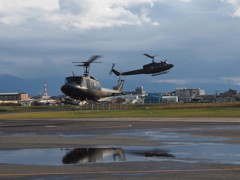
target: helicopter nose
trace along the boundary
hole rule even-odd
[[[70,88],[69,85],[64,85],[61,87],[61,91],[65,94],[68,95],[69,93]]]
[[[74,93],[78,90],[78,85],[72,84],[66,84],[62,86],[61,89],[62,92],[67,95],[70,95]]]

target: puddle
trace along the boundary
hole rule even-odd
[[[178,159],[189,159],[196,160],[199,162],[217,163],[234,164],[240,164],[240,145],[238,144],[232,144],[212,143],[193,143],[195,142],[188,143],[190,142],[184,143],[179,143],[176,142],[172,143],[168,143],[170,144],[164,147],[170,149],[172,154],[174,154],[177,158]]]
[[[203,162],[214,163],[236,164],[240,164],[240,145],[236,144],[229,144],[207,143],[177,143],[170,143],[167,145],[159,147],[144,147],[138,146],[116,147],[104,147],[78,148],[62,149],[58,148],[38,149],[3,150],[0,151],[0,163],[15,164],[42,165],[66,165],[73,164],[96,163],[121,162],[140,161],[173,161],[195,163]]]
[[[123,148],[115,147],[101,147],[97,148],[85,148],[63,149],[56,148],[40,149],[31,149],[9,150],[0,150],[0,163],[15,164],[40,165],[62,165],[73,164],[96,163],[119,162],[132,161],[150,161],[152,157],[154,159],[174,158],[174,156],[166,151],[155,148],[151,149],[144,147],[143,148],[137,147],[127,147]]]
[[[105,147],[96,147],[74,148],[65,149],[57,148],[35,149],[4,150],[0,150],[0,163],[15,164],[42,165],[69,165],[76,164],[80,165],[86,163],[100,163],[119,162],[142,161],[171,161],[193,163],[200,163],[198,162],[208,163],[240,164],[240,144],[229,144],[224,140],[231,140],[227,138],[210,137],[196,137],[189,133],[184,133],[177,131],[182,129],[158,128],[160,129],[142,130],[121,131],[112,135],[119,136],[130,136],[139,137],[143,139],[158,141],[161,146],[154,147],[150,146],[135,146]],[[58,136],[73,138],[88,138],[94,135],[76,134],[62,134]],[[225,126],[215,126],[219,130],[226,128]],[[234,127],[232,126],[227,129],[239,129],[240,126]],[[195,128],[196,132],[202,128]]]
[[[145,139],[166,142],[164,143],[169,142],[175,141],[178,142],[218,142],[226,140],[228,140],[228,138],[222,138],[216,137],[218,138],[210,137],[204,138],[206,137],[199,137],[193,136],[190,134],[186,133],[170,132],[165,130],[167,129],[152,129],[154,130],[147,131],[137,130],[129,132],[124,132],[118,133],[115,135],[124,136],[132,136],[141,137]]]

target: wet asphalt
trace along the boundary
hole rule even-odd
[[[115,179],[228,179],[239,179],[240,171],[240,119],[236,118],[204,118],[200,119],[188,118],[181,119],[177,118],[115,118],[111,119],[106,119],[44,120],[0,120],[0,179]]]

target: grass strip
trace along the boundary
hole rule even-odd
[[[114,110],[73,110],[53,111],[42,109],[38,111],[31,112],[25,111],[27,112],[20,112],[14,113],[16,112],[0,113],[0,120],[17,119],[61,119],[84,118],[95,118],[100,117],[98,118],[109,117],[240,117],[240,107],[230,107],[208,108],[168,108],[170,109],[164,108],[160,109],[154,106],[154,107],[143,108],[143,107],[140,108],[138,107],[126,109]]]

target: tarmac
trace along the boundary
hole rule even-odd
[[[232,179],[239,179],[240,173],[240,118],[99,118],[88,118],[84,119],[30,120],[0,120],[0,179],[141,179]]]

